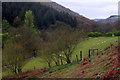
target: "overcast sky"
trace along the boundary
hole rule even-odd
[[[51,0],[58,3],[66,7],[67,8],[68,8],[78,13],[79,13],[79,14],[91,19],[100,18],[101,19],[102,18],[106,18],[110,16],[111,15],[117,15],[118,13],[118,3],[120,0]]]

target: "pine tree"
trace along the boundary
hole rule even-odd
[[[2,28],[3,32],[7,32],[10,27],[10,26],[9,22],[5,19],[3,19],[2,24]]]
[[[14,20],[13,26],[15,27],[19,27],[21,24],[22,23],[20,18],[17,16]]]

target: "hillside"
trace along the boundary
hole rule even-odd
[[[118,15],[111,15],[111,16],[105,19],[94,19],[94,21],[96,21],[98,25],[98,29],[101,29],[101,31],[106,32],[115,31],[119,31],[120,29],[120,17],[119,19],[120,16]]]
[[[8,77],[10,78],[14,78],[19,77],[20,79],[31,78],[36,79],[41,78],[45,79],[43,78],[88,78],[88,79],[90,78],[106,80],[106,78],[112,78],[117,80],[120,76],[120,72],[119,67],[120,69],[119,62],[118,52],[119,46],[117,45],[113,45],[111,46],[105,50],[100,51],[89,58],[90,57],[86,58],[85,58],[81,61],[74,61],[74,62],[70,64],[66,64],[59,66],[52,67],[51,69],[38,69],[34,71],[29,71],[18,74],[19,75]]]
[[[55,23],[56,21],[60,21],[70,25],[70,26],[75,27],[79,27],[83,29],[89,28],[88,29],[89,31],[90,27],[94,22],[95,21],[92,21],[72,11],[71,10],[64,7],[54,2],[40,2],[42,3],[36,2],[29,2],[31,3],[23,2],[18,2],[20,3],[14,2],[15,3],[9,2],[4,2],[2,5],[3,8],[2,15],[3,13],[2,17],[3,19],[7,19],[10,23],[12,26],[14,21],[14,20],[16,16],[19,16],[23,22],[25,12],[28,10],[32,10],[34,14],[35,18],[35,22],[37,23],[35,23],[38,29],[45,29],[49,28],[50,25]],[[12,15],[9,15],[10,14]]]
[[[94,48],[102,49],[102,50],[108,46],[110,45],[110,43],[116,44],[117,43],[113,41],[117,40],[117,37],[109,38],[103,37],[99,37],[101,38],[90,38],[86,40],[83,41],[77,45],[75,50],[74,51],[73,58],[72,56],[72,61],[75,61],[76,59],[76,55],[79,55],[79,52],[82,51],[83,51],[83,58],[85,58],[89,55],[88,54],[89,49]],[[38,58],[35,58],[29,61],[23,68],[24,71],[29,70],[33,70],[35,66],[36,69],[43,68],[47,66],[45,63],[41,63],[43,62],[41,58],[37,57]],[[55,65],[53,62],[53,67]],[[102,42],[107,41],[104,43]],[[86,46],[87,45],[89,46]],[[33,64],[35,65],[32,65]]]
[[[105,77],[105,75],[107,76],[111,75],[111,71],[109,74],[107,72],[113,69],[114,70],[115,70],[115,77],[116,75],[117,74],[115,68],[118,67],[118,63],[116,63],[118,58],[117,50],[119,50],[116,48],[117,42],[115,41],[119,38],[115,37],[110,38],[104,37],[103,37],[98,38],[91,38],[86,40],[79,44],[78,45],[73,55],[73,62],[70,64],[68,64],[64,63],[64,65],[56,66],[54,66],[50,69],[45,66],[48,66],[43,63],[42,62],[41,58],[38,57],[31,60],[25,65],[23,69],[24,71],[23,73],[17,74],[22,77],[23,76],[27,76],[29,78],[35,77],[36,78],[40,78],[42,77],[47,78],[45,77],[54,78],[95,78],[100,75],[101,78]],[[96,53],[90,58],[91,62],[89,62],[88,53],[87,54],[89,48],[96,48],[100,49],[98,53],[94,52]],[[83,55],[83,60],[78,62],[76,62],[76,54],[79,55],[79,51],[82,50],[84,54]],[[105,48],[111,45],[110,44],[110,43],[115,44],[110,48]],[[14,76],[9,76],[12,77],[16,77],[16,75]],[[46,69],[42,69],[45,67],[46,67]],[[86,48],[85,45],[88,45]],[[4,76],[6,73],[5,71]],[[35,68],[36,70],[33,69]],[[114,66],[116,67],[113,67]]]
[[[111,16],[105,19],[94,19],[94,21],[96,21],[104,23],[113,23],[117,21],[118,21],[118,20],[120,17],[119,15],[111,15]]]
[[[70,14],[72,16],[76,17],[78,21],[78,23],[80,23],[81,25],[81,23],[90,25],[92,25],[90,24],[95,22],[91,20],[87,18],[86,18],[83,16],[73,11],[68,8],[66,8],[63,6],[55,2],[50,2],[52,3],[41,3],[41,4],[51,7],[60,12],[64,12]]]
[[[68,65],[63,69],[61,68],[60,70],[59,67],[57,71],[57,69],[55,70],[56,69],[51,70],[51,74],[49,70],[49,73],[46,73],[42,75],[36,77],[42,78],[40,77],[45,78],[97,78],[97,79],[101,78],[105,79],[106,78],[118,78],[119,75],[120,77],[120,74],[118,70],[116,69],[120,67],[119,65],[118,67],[118,56],[117,49],[115,49],[115,47],[110,50],[106,51],[105,51],[103,55],[102,56],[102,52],[99,52],[98,55],[95,55],[91,57],[91,59],[90,63],[88,58],[84,59],[82,62],[75,64],[77,63],[73,63],[69,65]]]

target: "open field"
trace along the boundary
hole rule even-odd
[[[20,78],[21,79],[26,78],[30,78],[34,80],[36,80],[40,78],[91,78],[100,79],[100,78],[104,79],[112,77],[115,77],[116,79],[120,77],[119,70],[118,70],[120,66],[118,65],[119,63],[117,60],[119,59],[118,55],[118,51],[119,47],[117,46],[110,46],[112,47],[107,50],[103,50],[104,54],[102,55],[101,53],[97,55],[92,56],[88,59],[84,59],[84,60],[73,63],[75,62],[73,62],[70,64],[66,64],[58,66],[55,66],[51,68],[46,71],[43,72],[41,71],[46,69],[39,69],[32,71],[31,71],[22,72],[26,74],[20,74],[13,76],[11,76],[11,78],[15,78],[19,76]],[[90,59],[91,61],[88,60]]]
[[[95,38],[92,38],[91,37],[81,42],[81,43],[79,43],[74,52],[74,54],[72,55],[79,54],[80,51],[82,51],[83,52],[83,57],[87,57],[88,51],[89,51],[89,49],[98,49],[101,50],[109,46],[110,44],[117,44],[116,40],[118,40],[118,37],[95,37]],[[73,56],[74,57],[74,56]],[[74,58],[73,59],[74,59]]]
[[[116,44],[118,43],[114,41],[118,39],[118,37],[100,37],[98,38],[88,38],[87,40],[83,41],[80,43],[78,45],[75,50],[73,55],[72,60],[76,60],[75,55],[80,53],[79,52],[81,49],[83,52],[83,57],[86,57],[88,53],[88,50],[92,48],[104,49],[105,48],[111,44],[109,43]],[[38,58],[37,58],[35,59],[34,59],[30,61],[23,67],[23,71],[27,70],[31,70],[32,69],[33,71],[35,65],[36,68],[43,68],[47,66],[48,65],[45,65],[44,61],[42,59]],[[54,66],[54,63],[53,64]]]
[[[114,42],[119,38],[117,37],[97,37],[95,38],[89,38],[79,43],[76,48],[73,55],[72,59],[73,61],[76,60],[75,55],[78,54],[79,56],[79,52],[82,51],[83,52],[83,56],[84,58],[87,57],[88,53],[88,50],[92,48],[97,48],[102,50],[103,49],[110,45],[112,43],[113,44],[117,44],[117,42]],[[44,59],[43,61],[40,57],[36,57],[38,58],[35,58],[31,60],[29,60],[27,64],[25,64],[24,68],[23,66],[23,71],[31,70],[38,69],[46,67],[47,69],[47,65],[45,61],[44,63]],[[3,72],[3,76],[8,75],[8,72]],[[52,67],[53,66],[56,64],[52,63]]]

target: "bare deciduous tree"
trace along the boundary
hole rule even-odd
[[[12,43],[14,44],[10,44],[6,45],[4,49],[3,50],[3,64],[4,66],[8,66],[12,71],[13,72],[16,74],[17,73],[22,71],[22,67],[23,67],[25,63],[24,60],[26,58],[26,54],[28,52],[23,48],[21,44]]]

